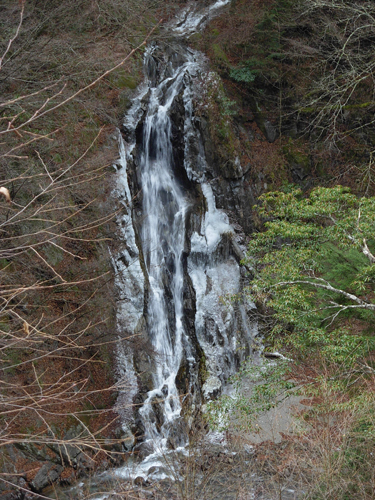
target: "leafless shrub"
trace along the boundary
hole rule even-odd
[[[19,471],[31,480],[37,471],[28,470],[29,464],[15,466],[14,458],[27,457],[26,461],[45,460],[56,455],[63,466],[78,468],[74,458],[80,455],[87,468],[93,467],[95,459],[104,462],[121,454],[121,440],[113,433],[118,416],[111,410],[118,388],[110,368],[114,339],[113,275],[109,262],[108,247],[115,229],[113,221],[117,211],[115,203],[110,201],[109,169],[117,153],[116,142],[108,139],[113,127],[110,120],[101,121],[93,111],[98,100],[96,88],[110,81],[111,75],[126,75],[133,57],[150,36],[135,34],[139,41],[131,47],[129,43],[120,51],[115,51],[105,65],[103,52],[93,71],[88,71],[84,56],[91,41],[76,37],[64,37],[64,29],[77,15],[76,4],[56,2],[49,6],[49,17],[38,21],[37,10],[47,6],[42,2],[21,2],[4,8],[13,25],[0,44],[0,87],[2,91],[0,102],[0,273],[1,277],[0,298],[0,417],[1,483],[22,488],[16,481]],[[96,34],[92,26],[86,30],[99,38],[105,36],[116,18],[122,24],[124,15],[134,23],[142,12],[130,1],[123,5],[113,0],[104,4],[81,1],[77,4],[101,30]],[[54,67],[60,43],[67,43],[60,51],[58,64]],[[22,452],[8,455],[9,446]],[[88,22],[81,12],[79,20]],[[74,54],[69,61],[67,50]],[[60,32],[54,39],[53,29]]]

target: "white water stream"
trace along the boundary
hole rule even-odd
[[[155,451],[164,452],[170,424],[180,415],[181,407],[175,381],[182,357],[183,275],[182,255],[185,241],[185,220],[187,203],[173,172],[173,156],[171,134],[170,108],[181,87],[182,79],[192,63],[188,61],[158,87],[152,88],[144,128],[144,149],[140,163],[142,172],[143,215],[142,242],[149,282],[148,317],[149,334],[155,351],[156,370],[153,374],[154,390],[150,391],[140,413],[145,424],[146,440]],[[162,428],[158,430],[152,404],[155,398],[160,398],[163,407],[164,421]],[[172,322],[168,311],[172,306],[174,315]],[[162,91],[169,85],[167,92]]]
[[[180,396],[176,384],[176,377],[181,364],[183,352],[183,336],[187,337],[183,325],[183,295],[184,273],[182,260],[186,235],[185,227],[188,202],[173,171],[172,128],[170,111],[176,97],[183,88],[185,76],[190,72],[195,73],[197,65],[194,54],[190,51],[185,51],[185,62],[175,68],[167,69],[171,75],[157,84],[153,80],[152,76],[157,71],[152,56],[154,48],[150,47],[145,54],[145,66],[149,74],[149,93],[147,109],[144,119],[141,156],[139,160],[141,174],[142,204],[143,220],[141,234],[143,255],[149,284],[147,306],[147,327],[154,351],[155,370],[152,375],[154,388],[148,392],[147,397],[139,411],[145,430],[143,444],[149,451],[148,456],[131,471],[128,466],[118,470],[117,474],[123,477],[146,476],[150,468],[162,465],[162,457],[170,452],[168,448],[168,435],[181,414]],[[127,117],[127,124],[134,129],[141,101],[137,99]],[[129,192],[126,178],[127,173],[125,168],[120,174],[120,184],[124,185],[125,192]],[[159,406],[163,416],[163,422],[158,421],[154,405]],[[185,436],[181,435],[179,450],[183,450],[186,443]],[[126,164],[124,150],[120,149],[123,164]],[[133,149],[135,144],[128,144],[128,155]],[[128,369],[127,373],[131,376],[132,371]],[[133,280],[134,276],[126,277]]]

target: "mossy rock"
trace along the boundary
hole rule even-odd
[[[209,376],[209,372],[208,371],[206,362],[206,358],[203,352],[202,353],[201,357],[200,355],[199,364],[199,374],[201,381],[201,385],[203,385],[205,383]]]
[[[290,140],[287,145],[283,146],[283,153],[287,162],[294,182],[299,183],[311,175],[311,165],[310,156],[306,154],[299,150],[293,141]]]
[[[52,461],[56,463],[60,462],[58,455],[52,457],[48,447],[44,446],[40,449],[35,445],[25,440],[24,442],[18,442],[14,443],[15,447],[19,450],[25,455],[33,460],[43,461]]]
[[[328,175],[325,166],[324,162],[320,161],[318,161],[315,165],[315,169],[316,175],[320,178],[328,178]]]
[[[200,33],[193,33],[189,38],[189,40],[190,44],[197,48],[199,48],[199,43],[202,41],[203,37],[202,33],[198,32]]]
[[[139,80],[137,77],[124,71],[122,71],[111,75],[110,80],[112,84],[113,85],[117,88],[122,89],[129,89],[134,90],[138,86]]]
[[[181,364],[176,377],[176,385],[180,391],[184,392],[188,390],[186,386],[189,378],[189,369],[188,364],[185,358],[184,357]]]
[[[120,92],[118,99],[118,111],[121,115],[125,115],[125,114],[130,107],[132,103],[132,100],[133,90],[126,88],[126,89]]]
[[[217,45],[216,43],[211,46],[214,58],[215,63],[219,65],[220,66],[229,67],[230,63],[228,58],[222,47],[218,44]]]
[[[58,265],[64,258],[64,251],[61,249],[53,245],[49,245],[42,249],[43,250],[45,257],[48,263],[53,266],[53,267]]]
[[[12,263],[6,259],[2,258],[4,259],[0,259],[0,270],[2,270],[2,271],[6,268]]]

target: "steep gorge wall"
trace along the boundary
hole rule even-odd
[[[145,243],[142,239],[142,228],[149,214],[145,213],[144,204],[145,189],[142,184],[145,154],[153,159],[159,148],[169,148],[168,144],[159,145],[152,131],[150,142],[145,143],[145,122],[152,119],[154,111],[151,95],[157,93],[162,102],[168,101],[168,115],[170,120],[172,153],[169,168],[184,196],[187,209],[185,239],[182,257],[183,277],[183,296],[182,335],[183,353],[175,382],[180,394],[184,394],[183,413],[192,416],[192,408],[199,410],[202,401],[220,392],[222,385],[244,357],[249,354],[252,337],[257,334],[255,325],[250,317],[253,305],[240,302],[234,306],[220,302],[220,296],[224,298],[229,294],[240,294],[246,274],[239,266],[244,240],[243,230],[237,221],[236,232],[229,223],[227,215],[216,208],[215,195],[225,197],[229,207],[245,212],[250,202],[245,194],[240,201],[237,196],[241,175],[231,173],[236,160],[232,160],[227,173],[221,165],[220,179],[217,174],[219,158],[211,156],[207,162],[206,151],[212,150],[211,139],[199,126],[193,103],[198,82],[208,77],[208,72],[203,57],[176,41],[150,49],[146,59],[146,82],[135,99],[122,128],[122,134],[126,142],[126,149],[123,153],[122,168],[119,173],[121,189],[129,193],[126,200],[130,202],[133,221],[130,229],[129,213],[123,220],[124,232],[133,231],[132,239],[137,246],[129,266],[129,247],[125,255],[116,257],[119,271],[126,264],[118,284],[123,290],[131,290],[125,284],[137,268],[143,274],[140,280],[144,302],[139,302],[132,328],[139,334],[140,346],[128,347],[128,372],[136,373],[139,380],[139,391],[134,401],[138,404],[146,400],[154,389],[151,375],[163,361],[154,351],[153,340],[150,336],[148,311],[150,294],[154,293],[150,287],[149,269],[145,263],[149,256],[144,254]],[[166,266],[163,287],[167,298],[169,323],[173,324],[174,310],[168,276],[175,270],[166,253],[163,261]],[[129,297],[120,304],[119,327],[123,335],[130,330],[122,329],[134,314],[134,301]],[[126,435],[130,428],[140,438],[145,430],[140,418],[136,414],[134,423],[128,422]],[[155,416],[159,430],[163,425],[162,413]],[[169,194],[160,192],[168,205]],[[166,96],[160,96],[165,86]],[[172,97],[166,97],[174,88]],[[219,180],[215,186],[214,179]]]

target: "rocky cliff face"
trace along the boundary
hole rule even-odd
[[[120,394],[118,405],[124,416],[124,432],[126,436],[133,434],[143,448],[155,449],[155,440],[162,446],[176,448],[184,443],[184,422],[191,422],[203,402],[219,394],[228,378],[251,351],[251,344],[257,330],[252,313],[253,306],[242,302],[241,293],[247,278],[240,262],[245,241],[244,232],[250,225],[249,210],[253,201],[251,192],[246,186],[246,176],[237,158],[216,150],[211,131],[218,124],[210,123],[211,116],[204,109],[204,100],[215,99],[201,84],[212,78],[203,55],[188,48],[178,39],[170,43],[148,48],[145,58],[145,79],[121,128],[118,192],[124,203],[124,214],[119,222],[124,240],[124,249],[115,259],[119,291],[118,326],[122,338],[136,332],[136,340],[125,342],[124,351],[119,358],[118,368],[123,380],[137,380],[137,390]],[[124,409],[132,401],[142,406],[132,415]],[[240,298],[234,303],[227,299],[235,294]],[[164,325],[161,332],[155,322]],[[180,248],[176,242],[181,237]]]

